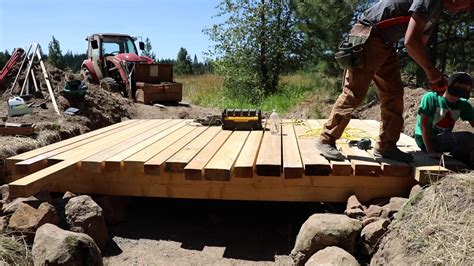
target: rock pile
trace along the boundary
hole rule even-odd
[[[383,237],[388,231],[392,220],[396,219],[397,213],[401,211],[408,200],[407,198],[393,197],[389,199],[380,199],[368,204],[368,206],[362,204],[354,194],[348,198],[346,209],[343,214],[315,214],[308,218],[301,228],[298,234],[295,245],[290,255],[296,265],[359,265],[358,261],[369,262],[371,258],[377,250],[380,242]],[[421,190],[421,187],[415,186],[412,190],[412,195]]]
[[[76,195],[67,191],[62,198],[52,199],[49,193],[42,193],[26,198],[17,198],[12,201],[8,201],[8,186],[4,185],[0,189],[2,197],[0,201],[0,233],[10,235],[22,236],[27,243],[32,243],[32,256],[34,265],[55,264],[82,265],[102,265],[101,251],[105,249],[109,237],[106,222],[106,216],[113,223],[123,222],[125,218],[125,206],[122,199],[104,196],[98,197],[97,201],[100,205],[92,198],[86,195]],[[119,215],[114,215],[114,210],[118,210]],[[106,206],[105,212],[100,204]]]

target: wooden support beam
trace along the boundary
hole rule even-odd
[[[348,175],[352,175],[353,170],[351,164],[349,160],[338,161],[334,160],[329,160],[331,168],[331,175],[340,176]],[[326,120],[308,120],[307,122],[311,130],[318,129],[322,129]],[[320,151],[316,149],[317,154],[321,154],[321,152]]]
[[[306,132],[312,128],[305,121],[305,124],[295,125],[295,132],[302,160],[304,167],[304,174],[308,176],[322,176],[331,174],[331,166],[328,160],[322,156],[315,146],[319,136],[307,135]]]
[[[252,178],[254,175],[255,167],[254,167],[256,160],[258,152],[259,151],[263,135],[263,131],[252,131],[250,133],[234,166],[234,176],[244,178]]]
[[[188,180],[203,180],[203,172],[206,165],[227,139],[231,135],[232,131],[227,130],[223,130],[218,133],[215,138],[212,139],[207,146],[200,151],[189,163],[184,169],[185,179]]]
[[[155,155],[167,147],[172,144],[173,139],[182,135],[180,134],[186,134],[192,127],[187,125],[190,120],[185,120],[173,125],[141,143],[106,160],[105,161],[104,171],[109,172],[119,172],[122,170],[129,174],[138,173],[143,173],[144,171],[143,164]]]
[[[156,120],[155,124],[148,130],[136,135],[129,139],[125,139],[117,145],[108,148],[103,150],[102,151],[82,160],[81,161],[81,171],[97,172],[101,172],[105,163],[104,161],[118,154],[128,150],[141,143],[151,138],[155,135],[161,132],[167,128],[179,122],[175,120],[166,119],[164,120]]]
[[[202,126],[196,127],[191,126],[190,130],[185,134],[181,136],[173,134],[172,137],[176,137],[176,141],[171,140],[171,138],[169,142],[173,144],[170,145],[165,149],[144,163],[143,168],[144,166],[144,172],[149,175],[159,175],[164,172],[165,164],[166,160],[178,152],[181,148],[185,146],[205,131],[207,128]]]
[[[232,168],[250,132],[248,131],[234,131],[230,137],[226,141],[215,154],[212,159],[208,162],[204,169],[204,176],[206,180],[212,180],[229,181],[231,177],[232,172]]]
[[[222,129],[220,127],[209,127],[205,132],[201,134],[191,142],[166,161],[165,166],[166,171],[171,172],[178,172],[180,173],[184,171],[184,167],[209,143]]]
[[[36,49],[36,54],[39,60],[41,68],[43,72],[44,79],[45,79],[49,94],[50,94],[50,98],[53,104],[53,106],[58,115],[61,116],[61,114],[59,111],[56,101],[51,84],[49,78],[48,73],[44,64],[40,50],[41,49]]]
[[[13,175],[13,181],[25,175],[35,172],[48,166],[48,159],[61,153],[68,151],[97,140],[102,139],[133,126],[143,123],[143,121],[133,120],[129,120],[127,121],[97,130],[53,144],[34,150],[13,157],[7,158],[7,164]]]
[[[406,163],[384,158],[377,158],[373,155],[373,151],[374,147],[366,151],[381,165],[382,175],[387,176],[392,176],[405,177],[410,175],[410,166]],[[373,143],[372,146],[375,146],[375,143],[378,138],[379,132],[379,122],[372,120],[351,120],[351,123],[355,126],[359,128],[364,129],[365,133],[371,138]]]
[[[303,177],[304,170],[299,148],[293,124],[291,120],[284,120],[282,126],[282,146],[283,170],[284,178],[290,179]]]
[[[281,133],[276,134],[271,134],[268,128],[264,133],[259,153],[258,154],[256,162],[256,171],[258,175],[265,176],[281,176],[282,160],[282,137]],[[281,126],[279,131],[281,132]]]
[[[343,152],[347,157],[350,161],[353,169],[354,175],[373,176],[379,176],[381,173],[381,166],[376,160],[372,158],[370,154],[363,150],[358,149],[357,147],[351,147],[347,144],[341,143],[340,146]]]
[[[107,142],[103,142],[97,143],[93,142],[86,144],[74,149],[75,152],[67,156],[63,161],[26,176],[9,184],[10,188],[26,191],[32,195],[39,193],[42,187],[47,186],[57,178],[65,176],[61,175],[58,176],[58,172],[71,167],[77,164],[82,160],[98,152],[102,149],[117,145],[121,139],[133,136],[133,134],[147,128],[148,125],[154,121],[146,121],[143,123],[138,123],[127,130],[114,135],[114,139],[110,138]]]

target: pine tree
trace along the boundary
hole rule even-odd
[[[186,49],[182,47],[181,47],[178,53],[177,57],[176,66],[175,70],[176,74],[180,74],[189,75],[193,73],[192,64],[191,59]]]
[[[152,50],[152,45],[150,39],[147,37],[145,40],[145,45],[144,49],[141,54],[141,56],[145,56],[150,58],[156,61],[156,55]]]
[[[61,50],[59,41],[53,36],[52,35],[52,40],[48,45],[49,52],[48,53],[48,60],[47,58],[48,63],[49,63],[57,68],[62,69],[64,69],[64,65],[62,52]]]

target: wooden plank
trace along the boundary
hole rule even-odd
[[[52,160],[53,157],[65,152],[70,151],[76,148],[102,139],[115,134],[122,131],[140,124],[145,121],[138,121],[135,123],[128,123],[121,127],[113,128],[115,129],[102,133],[103,134],[94,135],[89,138],[78,141],[66,146],[64,146],[36,156],[20,162],[16,163],[14,167],[13,179],[15,180],[25,175],[30,174],[46,167],[57,162],[57,160],[53,161]]]
[[[164,150],[175,142],[181,137],[187,134],[196,127],[188,124],[189,120],[184,121],[184,127],[181,123],[167,129],[148,142],[142,144],[134,150],[130,150],[122,154],[117,155],[105,161],[105,168],[109,171],[120,171],[121,164],[123,164],[123,170],[128,173],[144,173],[144,164],[154,156]]]
[[[166,142],[161,140],[176,131],[179,130],[187,124],[186,120],[173,125],[152,137],[138,144],[133,147],[114,156],[104,161],[104,171],[111,172],[120,172],[122,169],[128,173],[133,173],[138,172],[143,173],[143,163],[147,160],[166,147]],[[135,167],[133,162],[136,158],[140,158],[141,164]],[[127,163],[126,159],[130,159],[131,160]],[[145,153],[148,157],[144,157]]]
[[[409,136],[403,133],[401,133],[400,136],[400,138],[397,144],[399,146],[409,146],[418,147],[415,149],[420,150],[417,145],[415,140]],[[371,126],[372,130],[376,130],[374,131],[377,132],[377,136],[378,136],[380,128],[380,122],[379,122],[375,120],[363,120],[366,124]]]
[[[302,178],[303,176],[304,170],[302,161],[294,128],[292,120],[283,120],[282,129],[282,149],[283,171],[284,177],[288,179],[297,178]]]
[[[208,162],[204,169],[204,178],[207,180],[212,180],[229,181],[232,173],[232,168],[250,132],[248,131],[234,131],[231,135],[221,147],[215,154],[212,159]]]
[[[350,161],[353,169],[354,175],[373,176],[379,176],[381,173],[381,166],[376,160],[372,158],[370,154],[363,150],[361,150],[355,147],[351,147],[347,144],[341,142],[340,146],[343,152],[347,157]]]
[[[176,140],[172,139],[168,140],[171,144],[165,149],[159,153],[149,160],[145,162],[143,166],[144,168],[144,172],[149,175],[159,175],[164,169],[166,160],[168,159],[181,149],[183,147],[193,140],[206,130],[206,127],[196,127],[192,126],[190,131],[181,137],[177,134],[173,134],[172,137],[176,137]]]
[[[56,149],[65,148],[64,150],[68,150],[66,146],[74,144],[83,141],[88,142],[89,139],[100,135],[134,123],[139,123],[139,120],[128,120],[106,127],[96,130],[77,136],[55,143],[11,157],[6,159],[8,169],[13,172],[15,171],[14,165],[19,162],[30,159],[37,156],[56,150]],[[44,154],[41,160],[50,156],[45,155]],[[78,146],[85,144],[83,143],[79,143]],[[76,146],[71,146],[72,149]],[[52,153],[54,155],[58,153]]]
[[[245,143],[243,148],[236,161],[234,167],[234,177],[251,178],[254,176],[254,167],[262,139],[263,135],[263,131],[251,131]]]
[[[259,152],[257,157],[256,164],[256,171],[258,175],[265,176],[281,176],[282,160],[282,134],[271,134],[269,129],[266,129],[263,136]],[[281,133],[281,126],[280,131]]]
[[[329,160],[331,168],[331,175],[337,176],[352,175],[352,166],[349,160],[338,161],[334,160]],[[323,130],[322,129],[326,120],[307,120],[308,124],[312,130],[319,129]],[[316,151],[319,155],[321,153],[320,151],[316,149]]]
[[[200,151],[189,163],[184,169],[185,180],[203,180],[203,173],[205,165],[209,162],[214,155],[232,133],[232,131],[227,130],[223,130],[218,133],[215,138],[212,139],[207,146]]]
[[[60,178],[65,177],[62,175],[58,176],[57,172],[61,171],[61,170],[73,168],[79,161],[88,157],[100,151],[101,150],[118,144],[122,139],[130,137],[139,132],[147,128],[152,121],[146,121],[116,134],[105,142],[103,141],[98,143],[94,142],[76,148],[74,153],[67,157],[67,159],[54,165],[45,168],[39,171],[26,176],[11,183],[8,185],[15,190],[24,191],[33,195],[39,192],[43,187],[48,186],[56,178]]]
[[[206,131],[201,134],[191,142],[166,161],[165,166],[166,171],[171,172],[183,172],[185,167],[211,140],[222,130],[221,127],[208,127]]]
[[[407,167],[412,168],[415,177],[423,179],[434,179],[434,176],[444,176],[443,172],[438,168],[439,162],[430,158],[426,154],[418,155],[420,149],[417,145],[414,139],[402,133],[399,140],[398,145],[401,150],[417,154],[414,158],[415,162]],[[444,167],[451,170],[456,171],[462,170],[468,168],[465,164],[454,159],[446,157]],[[391,172],[391,174],[397,174],[402,175],[401,170],[406,173],[406,169],[397,169],[397,165],[393,162],[389,165],[394,168]],[[378,122],[373,120],[364,120],[364,124],[365,123],[373,128],[377,126]],[[433,168],[437,173],[439,170],[440,174],[438,175],[433,175]],[[421,162],[416,162],[418,159]],[[435,167],[430,167],[430,164]],[[424,182],[429,182],[427,181],[421,181]]]
[[[92,155],[119,144],[124,141],[130,138],[133,138],[137,135],[152,129],[156,124],[160,120],[147,120],[137,126],[127,128],[122,131],[115,134],[111,135],[106,138],[102,138],[78,147],[74,149],[66,151],[51,157],[47,160],[57,161],[61,161],[70,159],[81,153],[85,150],[94,150],[95,152],[90,155],[86,157],[81,159],[81,160],[86,158]]]
[[[53,104],[53,106],[56,112],[60,117],[61,115],[61,114],[58,108],[57,104],[53,91],[50,81],[49,76],[42,58],[41,52],[39,48],[39,43],[37,46],[37,49],[35,50],[37,57],[39,60],[41,68],[43,72],[44,79],[45,79],[50,98]]]
[[[373,154],[373,149],[366,150],[376,161],[380,163],[382,171],[382,175],[387,176],[394,176],[403,177],[410,176],[410,166],[406,163],[384,158],[375,158]],[[354,125],[365,130],[372,140],[374,146],[379,134],[378,135],[379,129],[377,126],[378,122],[374,120],[353,120]]]
[[[82,160],[81,163],[81,170],[84,171],[97,172],[101,172],[106,160],[120,153],[128,150],[136,145],[148,140],[159,133],[168,128],[178,123],[179,121],[167,119],[163,120],[156,120],[156,124],[149,130],[135,136],[129,139],[127,139],[115,146],[111,147]]]
[[[295,125],[294,128],[297,139],[304,168],[304,174],[310,176],[331,175],[331,166],[328,160],[319,154],[315,147],[316,141],[318,140],[318,136],[309,135],[305,135],[307,129],[310,129],[309,125],[306,123],[303,125]]]
[[[400,147],[401,150],[407,152],[411,152],[414,158],[414,160],[408,164],[411,166],[411,173],[413,178],[423,185],[428,184],[441,178],[445,176],[449,171],[449,170],[441,166],[438,162],[431,158],[425,153],[420,151],[414,151],[409,147]]]

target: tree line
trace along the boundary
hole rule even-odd
[[[159,63],[163,63],[172,64],[174,69],[174,73],[180,75],[199,75],[213,72],[213,68],[211,60],[206,60],[201,63],[195,54],[192,61],[190,55],[186,49],[182,47],[178,51],[176,59],[167,58],[159,59],[152,50],[152,45],[150,39],[146,37],[145,44],[145,48],[141,53],[142,56],[147,56]],[[48,54],[45,54],[44,57],[48,63],[62,70],[69,70],[75,72],[80,71],[82,63],[87,57],[86,53],[72,53],[69,49],[64,55],[59,41],[53,35],[51,40],[48,45]],[[8,50],[4,52],[0,52],[0,70],[4,66],[11,56]]]

